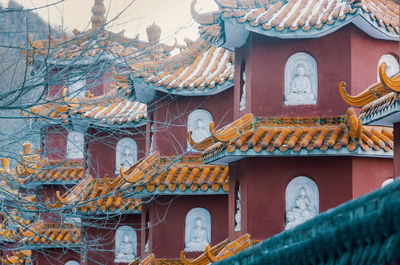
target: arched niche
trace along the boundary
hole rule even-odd
[[[115,173],[118,173],[121,167],[125,170],[126,170],[131,166],[137,161],[137,145],[135,141],[131,138],[124,138],[118,141],[116,148],[116,168]]]
[[[382,183],[382,187],[383,187],[393,182],[395,180],[393,178],[389,178],[387,179]]]
[[[391,54],[385,54],[383,55],[382,55],[378,63],[377,70],[377,80],[380,81],[379,72],[379,67],[382,63],[386,63],[386,67],[385,71],[387,75],[387,76],[391,77],[400,72],[400,67],[399,62],[397,58]]]
[[[209,211],[203,208],[197,207],[199,208],[194,208],[190,210],[186,216],[185,227],[185,252],[205,252],[205,247],[211,243],[211,217]]]
[[[67,142],[67,159],[83,159],[84,157],[84,134],[83,134],[79,132],[70,132],[68,133]]]
[[[317,100],[318,90],[318,81],[317,64],[314,58],[310,55],[306,53],[302,52],[298,52],[289,57],[285,66],[284,77],[284,105],[311,105],[316,104]]]
[[[234,218],[235,222],[235,226],[234,231],[236,232],[241,231],[241,200],[242,202],[241,195],[241,188],[239,182],[235,184],[235,214]]]
[[[285,229],[289,229],[310,219],[317,215],[319,212],[319,192],[317,184],[314,181],[307,177],[299,176],[290,181],[286,189],[285,197],[286,207],[286,224]]]
[[[240,75],[241,73],[240,82],[240,98],[239,107],[239,111],[242,111],[246,109],[246,78],[247,80],[246,65],[244,61],[243,63],[242,61]]]
[[[80,265],[80,263],[78,261],[74,260],[69,260],[64,264],[67,265]]]
[[[115,236],[115,256],[114,263],[130,263],[136,258],[137,254],[137,233],[132,227],[128,226],[122,226],[117,229]]]
[[[211,114],[208,111],[201,109],[193,111],[189,114],[187,124],[187,130],[192,132],[192,138],[194,142],[198,143],[210,136],[209,124],[211,123],[213,119]]]

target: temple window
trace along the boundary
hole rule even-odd
[[[310,55],[303,52],[299,52],[292,55],[288,60],[285,67],[284,78],[284,105],[311,105],[316,104],[317,100],[318,84],[317,64],[314,58]]]
[[[244,61],[241,66],[241,72],[240,83],[240,96],[239,111],[242,111],[246,109],[246,77],[247,79],[246,72],[246,66]]]
[[[84,157],[84,136],[82,133],[78,132],[70,132],[69,134],[68,132],[67,143],[67,159],[83,159]]]
[[[386,63],[386,67],[385,71],[388,77],[392,77],[396,74],[400,72],[400,68],[398,60],[396,57],[390,54],[385,54],[380,58],[377,68],[378,68],[377,73],[377,80],[380,81],[379,72],[379,67],[382,63]]]
[[[128,263],[132,262],[135,258],[137,254],[137,236],[136,232],[132,227],[128,226],[122,226],[117,229],[115,236],[115,256],[114,263]]]
[[[66,262],[65,265],[80,265],[80,263],[78,261],[74,260],[70,260]]]
[[[69,96],[72,97],[76,97],[81,98],[85,97],[86,93],[86,86],[87,84],[86,79],[85,79],[81,77],[77,77],[75,78],[71,78],[69,82],[70,83],[68,88]]]
[[[192,132],[192,138],[194,142],[198,143],[210,136],[209,124],[212,122],[212,116],[209,112],[205,110],[200,109],[194,111],[189,114],[187,126],[187,130]]]
[[[211,217],[209,211],[203,208],[192,208],[186,216],[185,227],[185,252],[201,252],[205,251],[206,246],[211,243]]]
[[[290,229],[316,216],[319,212],[319,191],[317,186],[315,182],[309,178],[304,176],[300,176],[293,179],[288,185],[286,189],[286,224],[285,229]]]
[[[383,187],[393,182],[395,180],[393,178],[389,178],[387,179],[382,183],[382,187]]]
[[[134,164],[137,160],[137,145],[135,141],[131,138],[123,138],[117,143],[116,150],[116,168],[115,173],[118,173],[121,167],[124,171],[126,170]]]

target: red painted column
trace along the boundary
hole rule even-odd
[[[393,153],[394,174],[394,178],[396,178],[400,176],[400,123],[398,122],[396,123],[394,123],[393,128],[394,144]]]

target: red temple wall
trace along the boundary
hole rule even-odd
[[[353,165],[353,198],[356,198],[360,196],[371,192],[376,189],[381,188],[382,184],[385,180],[389,178],[393,178],[393,159],[377,158],[372,158],[354,157],[352,161]]]
[[[352,198],[352,184],[351,179],[352,171],[351,167],[352,165],[351,158],[345,157],[284,157],[280,158],[255,158],[247,159],[238,166],[246,168],[239,177],[241,186],[242,204],[242,231],[238,234],[250,233],[253,239],[262,240],[272,236],[284,230],[285,220],[285,195],[286,187],[292,179],[298,176],[306,176],[313,180],[318,186],[320,198],[320,212],[336,206],[349,200]],[[235,196],[230,190],[230,197]],[[230,218],[234,216],[231,209]]]
[[[381,56],[386,53],[399,54],[398,42],[392,41],[386,41],[373,39],[354,26],[349,25],[329,35],[316,39],[297,39],[291,40],[266,37],[255,33],[251,33],[247,44],[237,50],[235,62],[235,119],[240,117],[250,112],[258,116],[309,116],[342,115],[349,106],[341,97],[339,93],[339,83],[344,80],[347,85],[346,89],[353,94],[360,92],[376,81],[377,64]],[[289,57],[298,52],[306,52],[313,56],[317,63],[318,71],[318,93],[316,105],[290,106],[284,106],[284,72],[286,63]],[[241,64],[246,60],[247,78],[246,83],[247,91],[246,110],[239,112],[241,70]]]
[[[393,176],[393,160],[385,158],[351,157],[287,157],[263,158],[247,158],[231,165],[230,170],[229,214],[229,238],[235,238],[246,233],[250,233],[253,239],[262,240],[272,236],[284,230],[285,222],[285,195],[286,187],[292,179],[298,176],[305,176],[310,178],[317,184],[319,191],[319,198],[320,212],[322,212],[381,187],[383,181]],[[242,228],[241,232],[234,232],[235,222],[236,187],[238,180],[241,188],[242,204],[241,212]]]
[[[297,116],[340,115],[344,114],[348,106],[341,98],[338,90],[339,82],[343,80],[349,83],[351,79],[350,62],[350,29],[344,28],[327,36],[316,39],[283,39],[271,38],[257,34],[251,33],[248,43],[250,51],[248,53],[250,64],[247,73],[247,85],[249,95],[247,99],[249,111],[258,116]],[[286,63],[290,56],[298,52],[305,52],[313,56],[316,61],[318,72],[318,92],[316,105],[290,106],[284,106],[284,75]],[[241,53],[238,51],[237,64],[241,61]],[[240,78],[236,74],[235,78]]]
[[[79,249],[75,250],[55,249],[51,249],[49,250],[32,252],[36,254],[35,261],[31,264],[38,265],[64,265],[67,261],[71,260],[75,260],[82,264],[81,262],[81,258]]]
[[[119,140],[126,137],[134,139],[137,145],[137,156],[138,160],[144,157],[146,153],[145,149],[146,147],[145,126],[140,126],[142,127],[121,130],[101,131],[94,128],[89,128],[87,139],[88,137],[89,172],[94,177],[103,177],[105,173],[111,177],[116,176],[115,172],[116,166],[116,146]],[[125,131],[127,133],[120,134]]]
[[[231,88],[217,95],[211,96],[184,97],[176,96],[178,97],[166,95],[162,93],[158,93],[158,103],[148,108],[154,108],[153,116],[155,133],[154,134],[154,147],[164,155],[178,155],[185,151],[186,151],[187,135],[187,123],[188,115],[193,111],[197,109],[203,109],[208,111],[212,116],[215,123],[215,128],[219,128],[231,122],[233,118],[233,89]]]
[[[399,41],[388,41],[375,39],[369,36],[354,26],[352,26],[351,29],[351,68],[351,80],[352,78],[351,89],[352,95],[355,95],[361,92],[377,81],[377,70],[379,61],[382,55],[387,54],[391,54],[398,58],[400,57]]]
[[[157,258],[179,258],[180,251],[184,249],[185,235],[185,222],[187,213],[192,209],[198,207],[204,208],[208,210],[211,216],[211,244],[213,245],[222,241],[228,237],[228,195],[203,195],[201,196],[191,195],[183,196],[163,196],[156,199],[147,206],[149,210],[150,229],[149,234],[149,253],[154,253]],[[190,258],[196,257],[202,253],[187,253],[186,256]],[[146,223],[142,217],[142,227],[146,227]],[[146,256],[142,251],[142,257]],[[142,233],[146,233],[144,229]]]
[[[64,161],[66,157],[67,141],[68,132],[65,128],[56,125],[52,125],[47,128],[44,132],[44,153],[45,157],[52,161]]]

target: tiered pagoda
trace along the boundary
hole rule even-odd
[[[49,64],[48,93],[41,104],[23,112],[26,119],[36,119],[44,124],[41,149],[34,153],[27,143],[15,169],[9,169],[6,159],[0,172],[4,178],[4,191],[29,201],[17,210],[9,202],[0,232],[4,246],[10,249],[2,258],[5,264],[213,264],[382,264],[399,262],[400,244],[399,228],[400,208],[398,181],[381,188],[398,175],[397,159],[393,170],[393,151],[396,157],[399,142],[396,135],[399,64],[399,4],[393,1],[365,0],[358,1],[324,0],[254,1],[216,0],[218,11],[201,14],[196,11],[196,0],[191,3],[191,14],[200,25],[200,38],[186,43],[176,55],[169,54],[177,45],[170,46],[160,43],[161,29],[154,24],[147,28],[149,42],[132,40],[105,30],[104,6],[102,0],[96,0],[93,8],[92,29],[62,40],[31,41],[31,47],[24,52],[29,62],[34,64],[38,72],[43,71],[43,63]]]

